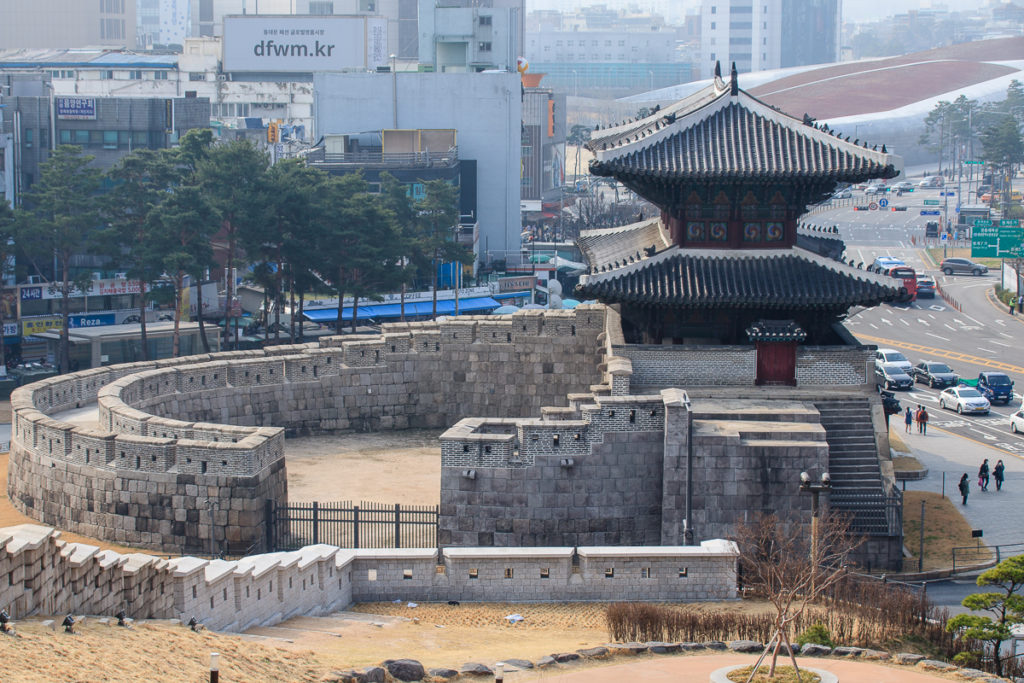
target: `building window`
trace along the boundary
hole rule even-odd
[[[164,71],[154,71],[153,76],[154,80],[168,80],[168,72]]]
[[[618,43],[619,46],[625,46],[625,40],[619,40]]]
[[[133,70],[129,72],[129,79],[134,80],[142,80],[142,70]]]
[[[482,52],[490,52],[492,48],[492,42],[478,42],[478,50]]]
[[[59,131],[59,144],[72,144],[72,131],[64,129]]]
[[[189,81],[206,81],[206,73],[189,72]]]
[[[108,130],[103,132],[103,145],[104,149],[116,149],[118,146],[118,131],[114,130],[112,131]]]
[[[333,1],[311,0],[309,3],[309,15],[334,15],[334,5]]]
[[[479,17],[479,26],[492,26],[492,16],[486,15]]]
[[[529,157],[533,155],[533,150],[532,146],[524,145],[521,148],[521,157]]]
[[[573,42],[572,40],[568,40],[566,44],[567,47],[573,47]],[[561,45],[561,44],[560,40],[558,44]]]
[[[29,148],[33,147],[33,129],[29,128],[24,129],[23,142],[24,147]]]
[[[100,78],[103,80],[111,80],[114,78],[114,74],[113,70],[100,70]]]
[[[717,9],[716,6],[711,6],[711,14],[715,14],[717,13]]]
[[[716,22],[711,22],[710,27],[711,30],[716,30]]]

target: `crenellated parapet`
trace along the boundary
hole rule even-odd
[[[293,551],[255,555],[232,561],[182,557],[169,560],[143,554],[125,555],[84,544],[64,542],[56,530],[36,524],[0,529],[0,605],[15,621],[33,615],[87,614],[111,616],[123,609],[133,619],[196,619],[210,629],[239,632],[257,626],[271,626],[295,616],[328,614],[357,602],[402,600],[511,602],[645,600],[650,601],[714,601],[737,599],[737,547],[731,541],[713,540],[689,547],[546,547],[507,549],[483,548],[347,550],[321,544]]]
[[[606,326],[604,306],[582,306],[572,311],[525,311],[503,318],[469,316],[428,323],[385,324],[381,335],[345,335],[323,338],[319,342],[111,366],[51,378],[16,390],[12,396],[13,425],[9,494],[21,510],[35,518],[90,535],[172,551],[203,548],[211,535],[242,550],[261,541],[260,516],[265,499],[285,501],[284,434],[441,427],[467,415],[536,415],[544,405],[557,405],[570,392],[610,383],[603,368],[604,348],[599,339]],[[98,425],[87,427],[58,419],[59,413],[96,403]],[[219,528],[217,509],[235,511],[239,496],[248,501],[226,530]],[[234,526],[240,516],[249,527]]]

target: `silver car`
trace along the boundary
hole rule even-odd
[[[960,414],[989,414],[991,405],[988,400],[975,388],[961,385],[961,386],[947,388],[940,395],[939,402],[940,408],[954,410]]]

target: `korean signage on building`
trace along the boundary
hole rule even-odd
[[[288,16],[245,15],[224,17],[223,58],[223,71],[278,72],[289,72],[293,73],[371,69],[388,63],[387,19],[379,17],[343,16]]]
[[[499,278],[499,293],[522,291],[527,291],[532,290],[536,286],[537,280],[536,276],[524,276]]]
[[[96,120],[96,102],[94,98],[71,97],[58,97],[54,99],[57,119],[68,120]]]
[[[140,293],[139,281],[118,278],[116,279],[103,279],[90,281],[84,291],[71,284],[70,297],[75,298],[85,296],[131,295]],[[25,301],[59,299],[63,297],[61,283],[48,283],[41,285],[21,285],[20,290],[20,300]]]
[[[51,330],[59,330],[63,327],[61,318],[56,316],[47,316],[49,317],[31,318],[22,319],[22,336],[25,337],[35,334],[45,332]]]

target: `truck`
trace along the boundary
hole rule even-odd
[[[1013,391],[1014,383],[1005,373],[997,372],[983,372],[979,374],[977,382],[977,389],[993,404],[998,403],[1009,404],[1013,398]]]

